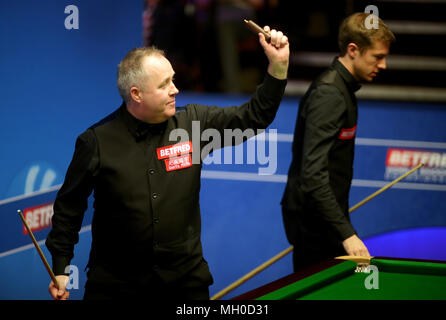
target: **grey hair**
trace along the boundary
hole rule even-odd
[[[149,76],[142,66],[142,61],[144,57],[157,55],[160,56],[165,56],[164,52],[154,47],[140,47],[134,49],[127,53],[123,60],[119,63],[117,75],[117,85],[120,95],[127,104],[130,100],[130,91],[131,87],[135,86],[141,88],[144,82],[146,82]]]

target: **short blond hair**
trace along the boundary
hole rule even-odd
[[[373,42],[377,40],[395,42],[395,36],[385,23],[377,16],[373,17],[374,19],[378,19],[378,28],[368,28],[366,19],[370,16],[370,13],[355,13],[347,17],[340,26],[338,36],[338,44],[340,52],[340,56],[344,56],[347,52],[348,43],[355,43],[359,48],[361,52],[366,49],[372,46]]]
[[[144,57],[148,57],[157,55],[163,57],[165,56],[164,51],[152,46],[153,47],[142,47],[136,48],[127,53],[123,60],[119,63],[117,75],[117,85],[120,95],[127,104],[130,100],[130,88],[134,86],[141,88],[142,86],[147,80],[149,76],[142,66],[142,61]]]

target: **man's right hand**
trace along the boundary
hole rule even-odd
[[[58,300],[68,300],[69,294],[69,293],[66,289],[66,284],[68,283],[69,277],[70,276],[62,275],[57,275],[56,278],[59,288],[58,290],[52,280],[49,286],[49,292],[53,299]]]
[[[264,27],[265,32],[270,33],[271,38],[269,43],[266,41],[265,36],[261,33],[259,33],[259,41],[269,61],[268,69],[268,73],[275,78],[283,80],[287,78],[289,62],[290,50],[288,39],[282,32],[274,29],[271,30],[269,26]]]
[[[342,242],[344,248],[348,255],[357,256],[364,256],[369,257],[370,255],[367,248],[364,244],[358,237],[356,234],[346,239]]]

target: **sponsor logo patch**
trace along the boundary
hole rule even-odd
[[[351,139],[355,137],[357,126],[354,127],[349,129],[343,128],[340,133],[338,138],[341,139]]]
[[[181,156],[167,159],[165,159],[166,171],[170,171],[182,169],[193,166],[192,165],[192,163],[191,154]]]
[[[181,155],[190,153],[193,151],[192,148],[192,144],[191,140],[186,142],[180,143],[172,145],[159,148],[157,148],[157,155],[159,160],[174,157]]]
[[[164,160],[166,168],[166,171],[170,171],[182,169],[187,168],[192,166],[192,160],[191,156],[192,148],[192,144],[191,140],[186,142],[180,143],[168,146],[157,148],[157,156],[159,160]]]

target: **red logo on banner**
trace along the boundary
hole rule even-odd
[[[174,145],[158,148],[157,149],[157,155],[159,160],[169,158],[175,157],[180,155],[187,154],[192,152],[192,143],[193,142],[189,141],[187,142],[179,143]]]
[[[189,154],[178,157],[170,158],[169,159],[165,159],[166,171],[170,171],[182,169],[193,166],[192,165],[192,161],[191,156],[192,155]]]
[[[341,139],[351,139],[355,137],[357,126],[354,127],[349,129],[345,129],[343,128],[340,133],[338,138]]]
[[[386,163],[386,167],[414,167],[421,163],[424,163],[424,168],[433,168],[446,169],[446,153],[434,152],[427,151],[421,150],[401,149],[397,148],[389,148],[387,152]]]
[[[446,184],[446,152],[439,152],[413,149],[391,148],[387,149],[385,179],[394,179],[400,176],[410,168],[415,167],[421,163],[425,164],[420,170],[408,176],[406,180],[411,181],[429,183],[435,183]]]
[[[25,220],[30,228],[32,232],[47,228],[51,226],[51,219],[53,215],[53,203],[48,203],[50,204],[45,204],[32,207],[24,209],[23,213]],[[28,234],[25,226],[23,224],[23,234]]]

